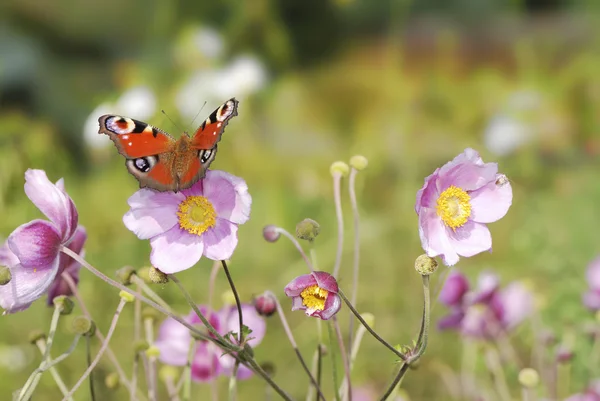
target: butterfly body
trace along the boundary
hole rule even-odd
[[[115,115],[104,115],[99,118],[99,133],[108,135],[114,143],[119,153],[125,157],[128,170],[139,182],[141,188],[147,187],[162,191],[178,191],[188,188],[205,176],[208,167],[214,159],[217,149],[217,143],[220,139],[226,125],[231,118],[237,115],[237,101],[233,97],[217,109],[204,121],[191,137],[184,133],[180,138],[176,140],[165,132],[143,122],[129,118]]]

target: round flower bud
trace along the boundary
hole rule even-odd
[[[540,378],[538,373],[535,369],[529,368],[523,368],[519,373],[518,378],[519,382],[523,387],[528,388],[533,388],[539,385]]]
[[[148,357],[153,357],[158,358],[160,355],[160,350],[157,346],[153,345],[152,345],[148,347],[145,352]]]
[[[363,170],[367,167],[368,163],[368,162],[367,158],[361,155],[356,155],[351,157],[350,162],[350,166],[355,169],[359,171]]]
[[[253,299],[253,303],[258,314],[262,316],[268,317],[272,315],[276,312],[277,308],[276,301],[273,294],[266,292],[258,296]]]
[[[154,267],[150,267],[149,272],[149,277],[151,282],[157,284],[164,284],[168,282],[168,275],[162,272],[156,268]]]
[[[178,369],[172,366],[168,365],[163,365],[160,370],[159,373],[159,377],[162,381],[166,383],[170,381],[172,382],[176,380],[178,376]]]
[[[135,300],[135,296],[127,291],[121,290],[119,294],[120,297],[127,302],[132,302]]]
[[[343,177],[347,176],[349,173],[349,166],[345,162],[339,161],[335,161],[330,167],[330,174],[333,176],[339,175]]]
[[[306,240],[312,242],[318,235],[320,231],[320,225],[315,221],[311,219],[307,218],[297,224],[296,229],[296,236],[300,239]]]
[[[375,317],[373,314],[369,313],[362,313],[361,316],[366,323],[372,328],[374,328],[375,318]]]
[[[74,318],[71,324],[72,331],[78,334],[91,337],[95,334],[96,328],[95,324],[92,320],[85,316],[81,315]]]
[[[279,231],[275,225],[268,225],[263,228],[263,236],[266,241],[271,242],[275,242],[279,239],[280,235]]]
[[[145,352],[149,347],[149,346],[148,342],[142,339],[141,339],[139,340],[138,340],[133,343],[133,347],[136,354],[141,352]]]
[[[43,340],[45,341],[46,337],[46,335],[43,331],[39,330],[35,330],[31,332],[30,331],[28,338],[30,343],[35,345],[38,341]]]
[[[145,307],[144,309],[143,307],[141,314],[143,319],[151,319],[156,321],[157,320],[161,317],[161,314],[155,309],[151,307]]]
[[[113,390],[117,389],[120,385],[120,380],[119,376],[116,372],[112,372],[105,377],[105,384],[107,388]]]
[[[417,272],[423,276],[431,275],[437,270],[438,264],[436,260],[424,254],[418,257],[415,261],[415,268]]]
[[[9,268],[4,266],[0,266],[0,286],[3,286],[7,284],[11,281],[12,277],[12,276],[11,272]]]
[[[153,283],[152,282],[150,278],[150,270],[151,268],[147,266],[146,266],[137,270],[136,275],[146,283],[149,284]]]
[[[130,266],[126,266],[122,268],[117,270],[116,275],[117,281],[126,286],[132,285],[131,284],[131,276],[136,273],[136,272],[134,268]]]
[[[54,306],[60,310],[60,314],[63,315],[68,315],[72,312],[74,307],[74,303],[69,297],[62,295],[54,297],[53,302]]]

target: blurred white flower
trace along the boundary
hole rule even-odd
[[[87,118],[84,124],[83,135],[84,142],[89,148],[95,149],[107,147],[111,142],[110,138],[106,135],[99,135],[98,132],[99,128],[98,119],[100,116],[114,112],[115,108],[111,103],[102,103],[93,110]]]
[[[224,42],[220,34],[212,28],[203,27],[195,30],[193,34],[193,41],[198,51],[207,58],[211,59],[215,59],[221,56],[225,47]]]
[[[208,69],[196,71],[181,88],[177,94],[175,102],[181,115],[187,118],[194,118],[203,105],[205,101],[211,104],[218,104],[234,96],[239,99],[243,98],[262,89],[267,81],[267,72],[260,60],[251,56],[244,56],[236,59],[229,65],[222,69]]]
[[[130,89],[121,95],[116,103],[115,108],[119,113],[129,117],[141,120],[146,120],[153,116],[156,110],[157,101],[153,91],[146,86],[139,86]]]
[[[2,369],[14,372],[20,371],[27,367],[29,363],[30,357],[21,347],[2,344],[0,347],[0,366]]]
[[[517,149],[533,139],[533,130],[529,125],[515,118],[500,114],[494,117],[489,124],[484,134],[484,144],[487,149],[496,155],[501,156],[507,155],[513,152]]]

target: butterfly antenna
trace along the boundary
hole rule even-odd
[[[198,117],[203,109],[206,105],[207,102],[205,101],[194,118],[189,125],[188,128],[192,126],[192,125]]]
[[[166,116],[169,121],[179,130],[183,132],[179,126],[172,120],[164,110],[161,110],[162,114]]]

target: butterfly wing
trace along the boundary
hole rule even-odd
[[[178,172],[179,188],[182,189],[188,188],[200,179],[204,177],[207,169],[214,159],[217,151],[217,145],[227,124],[232,117],[237,116],[238,101],[234,98],[227,101],[213,112],[208,117],[195,132],[191,139],[190,146],[190,155],[187,159],[190,161],[185,164],[185,168]]]
[[[108,135],[114,143],[119,153],[125,157],[128,170],[139,182],[141,188],[147,187],[156,189],[160,191],[176,190],[178,186],[172,168],[175,155],[174,149],[177,142],[168,134],[150,125],[140,121],[116,115],[104,115],[99,118],[99,133]]]

